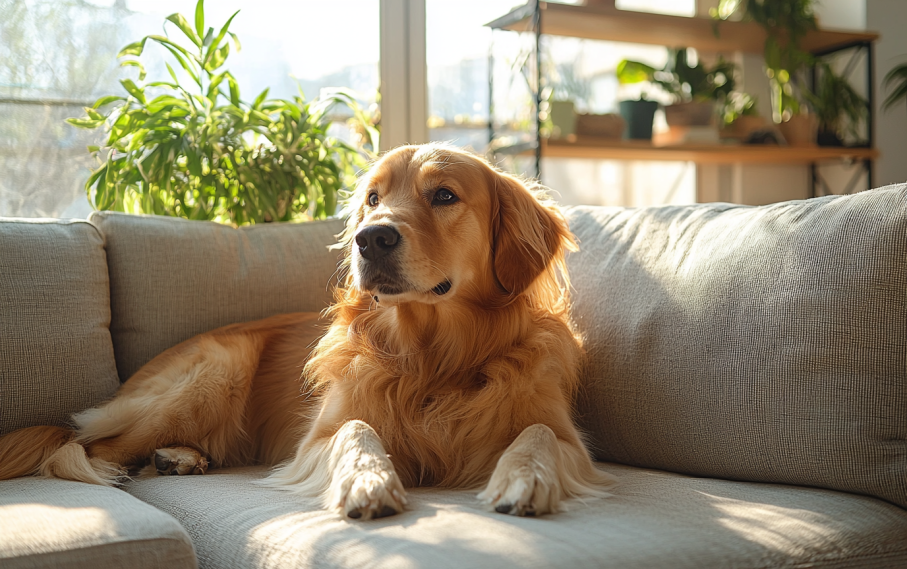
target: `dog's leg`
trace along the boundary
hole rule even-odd
[[[154,366],[147,366],[127,382],[116,397],[98,407],[84,411],[73,417],[78,429],[75,441],[85,447],[89,457],[131,467],[145,465],[149,458],[155,469],[144,469],[141,474],[204,473],[209,459],[214,467],[229,464],[242,464],[249,453],[244,427],[244,412],[258,360],[259,342],[254,338],[224,336],[212,338],[202,336],[186,347],[161,354]]]
[[[545,425],[537,424],[526,428],[505,451],[499,460],[486,489],[478,495],[479,499],[501,513],[523,516],[533,516],[556,512],[562,498],[574,496],[608,496],[602,489],[615,481],[612,477],[595,469],[579,441],[571,442],[558,439],[552,429]]]
[[[322,493],[327,508],[350,518],[364,520],[389,516],[402,511],[406,503],[406,492],[375,430],[362,421],[352,420],[343,424],[333,436],[307,440],[303,442],[295,459],[278,469],[264,484],[276,486],[290,486],[290,490],[309,495]]]

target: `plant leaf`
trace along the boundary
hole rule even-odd
[[[219,86],[225,78],[225,73],[221,73],[212,77],[210,81],[209,86],[207,93],[207,97],[210,101],[215,102],[217,97],[219,93]]]
[[[165,19],[175,24],[184,34],[191,41],[197,46],[201,47],[202,43],[199,37],[192,28],[184,16],[180,13],[173,13]]]
[[[132,80],[128,79],[124,79],[120,81],[123,86],[133,97],[139,101],[144,104],[145,102],[145,96],[143,90],[138,87]]]
[[[226,34],[232,21],[240,11],[238,9],[227,21],[209,47],[205,59],[205,65],[210,60],[215,50],[219,47],[221,42]]]
[[[146,72],[144,67],[139,61],[133,60],[125,60],[120,63],[120,67],[129,67],[127,66],[136,67],[139,69],[139,81],[143,81],[146,76]]]
[[[256,98],[253,103],[252,106],[253,109],[258,109],[265,100],[269,92],[269,88],[265,88]]]
[[[187,71],[187,72],[196,84],[201,85],[198,75],[185,58],[181,55],[179,51],[166,44],[162,44],[177,60],[180,64],[183,69]]]
[[[85,129],[94,129],[104,124],[105,120],[99,120],[88,118],[66,118],[65,122],[75,127]]]
[[[93,108],[96,109],[111,103],[117,101],[125,100],[125,98],[123,97],[111,95],[112,96],[107,96],[97,99],[93,105]]]
[[[142,54],[145,43],[148,38],[146,37],[140,40],[127,45],[117,54],[117,58],[128,56],[139,56]]]
[[[198,63],[201,63],[197,56],[188,52],[185,48],[166,37],[158,35],[149,35],[147,37],[166,47],[171,47],[181,53],[185,57],[193,60]]]
[[[237,53],[241,51],[241,44],[237,35],[232,32],[229,32],[229,34],[233,40],[234,42],[235,48]]]
[[[230,91],[230,99],[232,104],[237,107],[240,105],[240,92],[238,84],[236,80],[231,73],[225,72],[228,80]]]
[[[215,50],[207,59],[205,65],[205,69],[210,72],[213,72],[223,65],[229,54],[230,43],[228,43]]]
[[[204,37],[205,33],[204,29],[204,0],[198,0],[196,5],[195,16],[195,29],[199,37]]]
[[[618,64],[616,73],[619,83],[624,84],[636,83],[646,81],[651,81],[654,76],[656,70],[652,66],[639,62],[627,60],[623,60]]]

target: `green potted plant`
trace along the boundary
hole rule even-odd
[[[734,92],[728,96],[721,110],[722,126],[721,137],[726,138],[731,138],[745,141],[752,133],[765,127],[765,119],[758,113],[757,104],[757,98],[746,93],[740,92]]]
[[[907,63],[904,63],[890,70],[885,76],[883,82],[883,88],[891,90],[883,103],[883,109],[888,110],[901,100],[907,101]]]
[[[797,78],[800,71],[812,61],[812,55],[800,48],[801,41],[809,31],[817,29],[817,24],[813,9],[816,0],[720,0],[718,7],[710,9],[710,14],[716,21],[715,34],[719,33],[718,21],[734,18],[755,22],[765,30],[764,56],[766,71],[771,87],[774,122],[779,124],[783,135],[795,144],[810,144],[814,139],[815,119],[801,112],[801,99],[805,97],[800,91]]]
[[[251,102],[244,100],[235,77],[224,67],[232,47],[241,48],[237,37],[228,29],[236,13],[218,30],[206,27],[203,0],[197,2],[193,26],[181,13],[166,17],[179,30],[189,43],[154,34],[126,46],[118,55],[122,65],[138,69],[138,81],[122,79],[125,94],[102,97],[86,110],[86,117],[67,120],[73,126],[90,129],[103,128],[110,132],[103,147],[88,147],[101,163],[85,182],[90,202],[98,209],[212,220],[239,225],[264,222],[321,218],[334,214],[339,192],[354,180],[356,168],[364,162],[358,150],[328,134],[328,110],[337,103],[348,105],[374,142],[378,135],[350,94],[342,91],[316,101],[268,99],[267,88]],[[179,75],[168,62],[169,80],[145,81],[146,74],[140,58],[149,40],[165,48],[182,71]]]
[[[706,126],[711,124],[715,111],[716,103],[724,101],[734,88],[734,65],[721,59],[710,69],[699,62],[690,66],[688,49],[682,48],[669,50],[668,62],[663,70],[658,70],[647,64],[635,61],[623,60],[618,66],[618,78],[621,83],[628,83],[646,81],[657,85],[673,98],[673,104],[665,107],[666,120],[670,126]]]
[[[654,115],[658,107],[658,102],[646,99],[646,93],[642,92],[638,100],[625,100],[619,102],[619,112],[625,123],[624,138],[635,140],[651,140]],[[648,81],[651,75],[648,70],[652,67],[623,59],[617,66],[616,74],[619,84],[631,84]]]
[[[842,146],[844,138],[849,135],[853,137],[858,136],[857,126],[868,116],[868,101],[856,92],[844,76],[838,75],[826,62],[817,65],[817,81],[813,93],[805,91],[809,104],[814,111],[818,121],[818,143],[823,146]]]

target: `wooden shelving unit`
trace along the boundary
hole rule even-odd
[[[628,11],[596,6],[579,6],[540,2],[541,20],[541,34],[640,44],[692,47],[707,52],[731,52],[762,53],[765,39],[765,32],[756,23],[722,22],[718,25],[719,36],[714,35],[715,21],[704,18],[692,18]],[[802,43],[803,48],[811,52],[820,52],[842,48],[878,39],[878,34],[849,32],[830,30],[821,30],[808,33]],[[523,32],[533,32],[534,4],[530,2],[487,24],[490,28]]]
[[[692,18],[619,10],[613,7],[568,5],[530,0],[525,4],[486,25],[493,29],[535,33],[536,39],[536,58],[542,54],[539,45],[541,35],[553,35],[639,44],[692,47],[704,52],[721,53],[740,52],[762,54],[766,34],[756,23],[722,22],[717,25],[719,35],[715,34],[715,21],[705,18]],[[875,148],[853,148],[704,144],[662,145],[645,141],[622,141],[579,136],[569,139],[538,139],[533,143],[524,143],[511,149],[498,149],[499,154],[535,155],[537,171],[542,157],[635,160],[690,161],[700,164],[758,163],[767,164],[802,164],[812,166],[815,193],[816,181],[815,166],[821,162],[837,160],[855,160],[864,162],[871,180],[871,161],[879,156]],[[815,54],[825,54],[854,47],[868,48],[871,69],[871,45],[879,36],[870,32],[859,33],[833,30],[817,30],[808,34],[802,42],[802,47]],[[536,106],[541,102],[536,91]]]
[[[811,164],[816,162],[842,159],[869,160],[877,158],[879,152],[870,148],[839,148],[812,146],[799,147],[768,145],[712,144],[687,144],[661,145],[646,141],[623,141],[579,136],[574,140],[552,139],[542,140],[542,153],[545,157],[626,160],[688,161],[702,164],[760,163],[765,164]],[[529,149],[526,154],[533,152]]]

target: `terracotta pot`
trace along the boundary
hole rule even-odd
[[[714,114],[715,103],[711,101],[704,102],[693,102],[672,104],[665,107],[665,117],[669,126],[707,126],[711,124]]]
[[[790,146],[811,146],[816,144],[818,123],[813,115],[793,115],[789,120],[778,125],[780,132]]]
[[[617,114],[577,114],[576,134],[581,135],[613,139],[617,139],[621,138],[626,124],[623,118]]]
[[[738,139],[744,142],[752,133],[765,127],[765,119],[760,116],[739,116],[733,123],[722,130],[720,134],[722,138]]]

